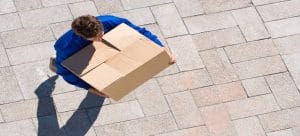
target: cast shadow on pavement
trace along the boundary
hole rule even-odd
[[[55,87],[55,82],[59,75],[56,75],[51,77],[38,86],[35,92],[38,97],[38,108],[37,112],[38,122],[38,136],[66,136],[66,134],[69,136],[84,136],[92,126],[98,115],[100,111],[105,98],[97,96],[88,92],[86,96],[80,104],[78,108],[73,114],[60,129],[59,124],[60,120],[59,122],[56,112],[52,96],[51,95]],[[95,106],[93,109],[93,113],[87,116],[87,112],[84,108],[88,107],[92,107]]]

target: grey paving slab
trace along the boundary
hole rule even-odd
[[[142,7],[157,5],[161,5],[160,4],[172,2],[171,0],[154,0],[150,1],[146,0],[121,0],[122,3],[125,9],[130,9]]]
[[[266,27],[267,27],[269,32],[270,32],[272,38],[274,38],[286,36],[290,35],[299,34],[300,32],[300,28],[298,27],[300,23],[300,17],[292,17],[294,18],[282,19],[284,20],[273,21],[265,23]]]
[[[1,67],[9,66],[10,64],[8,58],[8,57],[4,48],[4,44],[3,46],[1,39],[0,42],[0,63],[1,61],[0,66]]]
[[[113,13],[113,15],[119,16],[127,19],[131,22],[137,25],[143,25],[148,24],[155,23],[155,21],[152,14],[150,10],[150,8],[146,7],[147,8],[142,8],[130,10],[116,13]]]
[[[0,124],[0,127],[1,135],[6,136],[37,136],[36,131],[31,119],[26,119],[28,120],[15,121],[17,122],[4,123]]]
[[[67,20],[71,20],[72,18],[72,16],[68,7],[66,6],[68,5],[62,5],[58,6],[55,6],[43,8],[27,11],[19,12],[19,16],[20,16],[22,23],[24,27],[31,27],[45,25],[52,23],[65,21]],[[44,14],[41,14],[42,13]]]
[[[56,23],[50,25],[51,28],[53,32],[56,39],[57,39],[65,33],[70,30],[71,30],[71,25],[72,21],[66,21],[62,22]]]
[[[179,37],[171,38],[167,39],[168,44],[170,48],[176,57],[176,62],[178,66],[180,71],[184,71],[202,68],[204,68],[203,62],[198,53],[196,47],[193,43],[193,41],[191,37],[189,36],[181,36]]]
[[[263,5],[267,4],[274,3],[282,1],[286,1],[284,0],[252,0],[253,4],[256,5]]]
[[[187,28],[191,34],[199,33],[209,31],[233,27],[237,25],[233,17],[230,12],[222,12],[220,13],[212,14],[195,16],[186,18],[184,19],[185,25],[186,23]]]
[[[14,65],[20,64],[37,61],[48,59],[51,57],[55,55],[54,44],[54,43],[52,40],[51,42],[47,42],[25,46],[15,47],[17,48],[11,48],[6,50],[11,64]]]
[[[17,81],[15,77],[15,75],[11,67],[3,67],[5,68],[0,68],[0,84],[1,88],[0,95],[0,102],[1,104],[6,103],[8,103],[16,101],[22,100],[23,98],[20,88],[18,85]]]
[[[154,135],[157,136],[186,136],[184,135],[193,136],[200,136],[198,135],[205,136],[209,136],[209,133],[206,127],[204,126],[198,126],[200,127],[196,127],[185,129],[180,130],[176,131],[163,134]]]
[[[220,84],[234,81],[238,80],[238,77],[235,72],[231,64],[226,56],[225,51],[222,49],[211,49],[213,50],[209,50],[201,52],[200,51],[200,55],[203,60],[205,66],[208,71],[210,76],[211,76],[212,80],[215,84]]]
[[[150,24],[142,26],[144,27],[153,34],[157,36],[160,41],[161,41],[164,46],[168,46],[165,44],[167,44],[164,37],[163,36],[163,35],[158,25],[156,23],[154,24]]]
[[[255,78],[245,80],[242,80],[243,87],[244,87],[249,97],[253,96],[260,95],[264,94],[271,93],[271,91],[268,86],[266,80],[265,81],[264,77],[259,77]]]
[[[16,6],[15,8],[14,1],[12,0],[0,0],[0,6],[1,4],[0,10],[0,14],[2,14],[14,12],[16,11]]]
[[[21,20],[20,19],[17,13],[12,13],[8,14],[0,15],[0,32],[11,30],[22,28]]]
[[[257,117],[248,117],[250,118],[246,118],[233,121],[235,127],[238,134],[238,135],[243,136],[266,136],[262,126],[261,125]]]
[[[241,8],[251,6],[251,0],[206,0],[202,2],[204,3],[203,6],[204,8],[206,13],[218,12],[228,10]]]
[[[57,111],[58,112],[64,112],[74,110],[75,110],[80,107],[79,106],[84,98],[86,97],[87,91],[86,92],[82,90],[77,90],[79,91],[74,91],[66,93],[54,95],[53,98],[54,99]],[[83,108],[82,106],[81,108]]]
[[[300,52],[298,53],[291,54],[285,55],[283,55],[283,59],[285,63],[290,71],[299,71],[300,69],[300,63],[299,65],[300,59],[299,61],[300,56]]]
[[[83,1],[85,0],[39,0],[41,1],[43,6],[47,7],[50,6],[61,5],[69,3],[73,3]]]
[[[294,36],[290,36],[276,39],[273,40],[277,48],[281,55],[282,54],[291,54],[300,52],[300,47],[298,43],[300,42],[300,35],[292,35]]]
[[[208,32],[192,35],[192,39],[198,50],[202,51],[203,50],[211,49],[213,48],[226,46],[235,44],[244,43],[245,41],[241,32],[238,27],[233,27],[231,28],[227,28],[225,29]]]
[[[165,113],[169,111],[169,108],[166,100],[159,86],[157,81],[154,79],[150,79],[142,85],[135,89],[135,93],[143,111],[146,116],[151,116],[153,115]],[[153,99],[154,98],[156,99]]]
[[[167,98],[168,103],[176,121],[178,126],[180,129],[193,127],[201,125],[204,125],[204,122],[202,118],[199,110],[198,110],[197,106],[194,101],[191,92],[187,91],[183,91],[185,92],[180,92],[172,94],[166,95],[166,100]]]
[[[206,70],[204,69],[199,69],[201,70],[196,70],[185,72],[179,73],[177,74],[160,77],[157,78],[159,84],[163,92],[163,93],[167,94],[168,93],[172,93],[182,91],[189,89],[193,89],[205,86],[208,86],[213,84]]]
[[[102,14],[110,13],[119,12],[123,10],[124,10],[122,4],[120,0],[108,0],[110,1],[104,0],[94,0],[95,5],[97,8],[99,13]]]
[[[244,35],[247,41],[251,41],[265,38],[269,37],[269,34],[264,25],[259,15],[254,7],[250,7],[248,8],[240,9],[232,11],[232,13],[236,21]]]
[[[181,16],[182,17],[192,16],[202,14],[204,14],[203,3],[203,1],[195,0],[188,0],[190,1],[182,0],[174,0],[174,2],[177,8],[179,13]]]
[[[288,1],[271,4],[262,6],[258,6],[257,9],[260,14],[262,17],[264,21],[270,21],[275,20],[282,19],[286,18],[300,15],[300,11],[299,7],[300,5],[300,1],[298,0],[290,0],[292,1]]]
[[[274,132],[267,133],[267,136],[284,136],[282,135],[287,136],[293,136],[292,131],[292,129],[285,129],[287,130],[282,130]]]
[[[40,8],[42,7],[41,1],[39,0],[26,0],[28,1],[20,0],[14,0],[15,5],[17,10],[19,11],[30,10]]]
[[[279,73],[281,74],[276,74],[269,76],[266,77],[266,79],[277,101],[281,108],[285,109],[299,106],[300,104],[300,95],[297,89],[297,88],[289,74],[290,73]]]
[[[94,3],[95,2],[89,1],[85,1],[87,2],[81,2],[70,4],[69,5],[70,10],[74,18],[78,17],[79,16],[88,14],[96,16],[98,15],[98,12],[96,7]]]
[[[161,5],[152,7],[151,9],[158,24],[164,36],[165,37],[169,37],[187,34],[188,33],[182,20],[174,4],[164,4],[166,5]]]
[[[261,115],[259,115],[259,118],[262,125],[265,131],[268,132],[274,131],[281,130],[289,128],[293,126],[292,115],[292,111],[289,109],[285,110],[283,110],[269,113]]]
[[[255,77],[265,75],[276,73],[283,72],[287,70],[280,56],[273,56],[271,57],[261,58],[259,59],[242,62],[233,64],[233,66],[239,76],[240,79],[243,79]]]
[[[269,56],[273,56],[279,54],[272,40],[268,39],[266,40],[262,40],[258,41],[250,42],[245,43],[232,46],[229,46],[224,48],[228,56],[228,57],[231,61],[233,63],[250,60],[260,58]]]
[[[3,40],[3,41],[5,48],[9,48],[32,44],[37,43],[45,42],[54,40],[54,37],[51,31],[50,27],[46,26],[41,26],[39,27],[32,27],[23,29],[19,29],[5,32],[1,33],[1,37]]]

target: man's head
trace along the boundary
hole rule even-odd
[[[104,33],[102,24],[95,16],[89,15],[84,15],[76,18],[72,23],[72,29],[74,32],[76,34],[88,40],[93,41],[101,41],[101,38]]]

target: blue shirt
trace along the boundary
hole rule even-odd
[[[62,76],[65,81],[80,88],[89,89],[91,86],[81,79],[72,73],[67,69],[61,65],[61,62],[91,43],[91,41],[89,41],[77,35],[71,30],[69,30],[58,39],[55,44],[54,47],[56,51],[56,60],[57,74]],[[147,30],[145,28],[137,26],[133,24],[129,21],[127,19],[109,15],[103,15],[105,16],[100,15],[102,16],[97,16],[97,19],[103,24],[104,32],[105,33],[111,30],[120,24],[123,23],[127,24],[129,26],[145,36],[160,46],[163,47],[162,43],[161,43],[157,37]]]

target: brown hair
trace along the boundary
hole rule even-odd
[[[96,36],[97,34],[102,32],[103,31],[103,27],[101,22],[94,16],[90,15],[84,15],[77,17],[72,23],[72,29],[74,32],[76,34],[85,38],[91,38]]]

